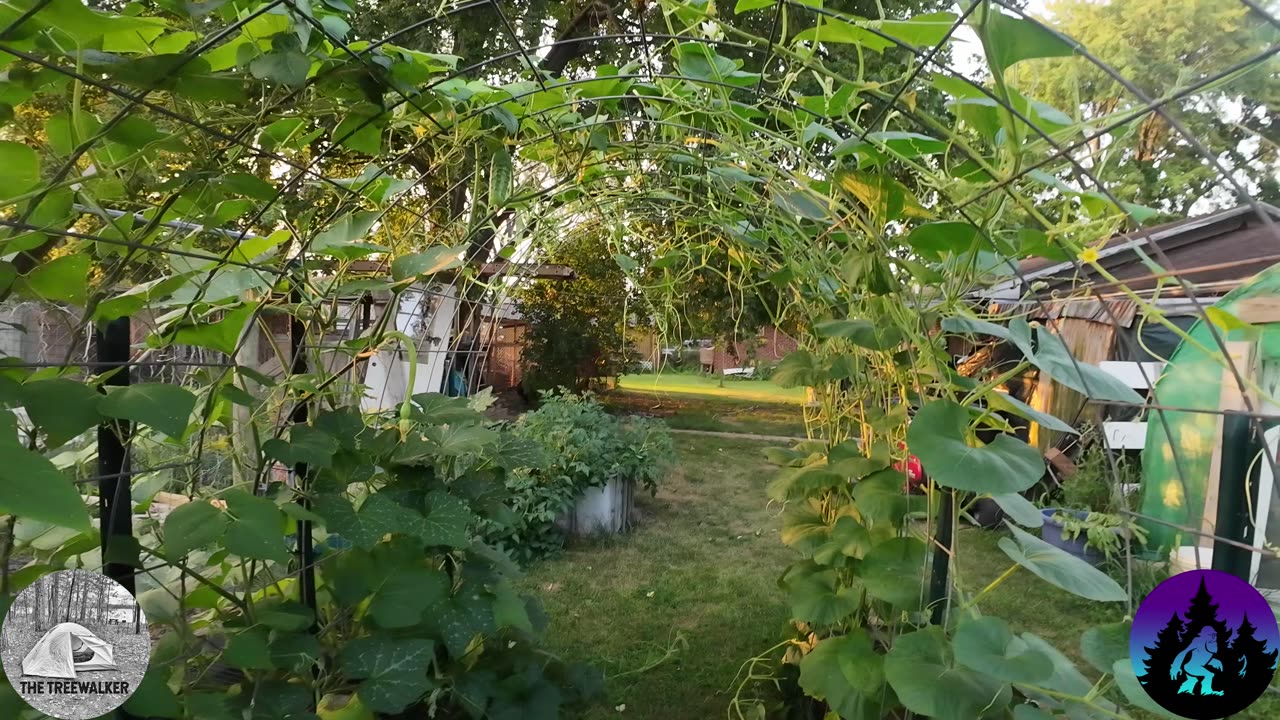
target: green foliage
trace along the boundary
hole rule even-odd
[[[1099,135],[1134,99],[1077,57],[1084,45],[1161,99],[1267,48],[1275,33],[1224,1],[1054,4],[1071,39],[984,2],[969,18],[991,74],[981,87],[932,66],[911,51],[944,40],[954,20],[938,2],[885,3],[668,0],[650,3],[489,3],[466,8],[417,3],[155,3],[103,10],[72,0],[0,7],[0,124],[1,296],[59,308],[77,327],[147,311],[157,324],[139,349],[151,356],[202,353],[189,375],[104,390],[111,369],[3,368],[0,456],[19,475],[0,496],[18,552],[32,561],[9,589],[56,567],[102,562],[90,511],[95,490],[71,480],[96,451],[78,439],[92,428],[132,424],[138,456],[190,443],[193,465],[218,443],[228,445],[243,482],[211,493],[192,475],[171,478],[201,506],[138,527],[144,604],[153,620],[173,626],[130,711],[155,717],[306,716],[314,710],[403,716],[547,717],[577,702],[588,680],[537,652],[538,612],[509,588],[510,559],[482,539],[531,555],[551,547],[550,526],[580,489],[618,478],[653,487],[671,450],[660,432],[607,419],[588,401],[559,400],[509,434],[489,427],[466,402],[419,394],[390,413],[332,409],[365,404],[359,376],[385,354],[459,349],[386,329],[393,312],[352,334],[347,323],[362,300],[452,282],[467,332],[479,301],[511,289],[532,327],[527,357],[534,387],[580,387],[621,367],[632,323],[726,338],[768,322],[800,336],[803,347],[777,366],[774,381],[813,390],[805,415],[816,440],[772,455],[783,467],[768,489],[786,521],[780,537],[801,556],[781,580],[799,626],[786,643],[789,676],[847,718],[912,713],[965,720],[996,714],[1122,715],[1136,684],[1117,662],[1096,688],[1046,641],[979,618],[984,593],[948,586],[954,623],[932,623],[928,555],[942,491],[995,497],[1025,522],[1026,505],[1014,500],[1042,471],[1039,454],[1006,434],[1012,415],[1061,424],[952,369],[947,344],[953,336],[994,336],[1060,383],[1104,401],[1139,402],[1132,390],[1074,357],[1052,328],[974,319],[973,293],[1006,281],[1019,260],[1086,257],[1118,230],[1206,195],[1221,179],[1207,159],[1221,154],[1266,193],[1274,192],[1274,143],[1265,142],[1276,83],[1261,63],[1176,102],[1190,132],[1180,139],[1153,114]],[[1000,543],[1016,571],[1101,603],[1127,597],[1109,577],[1014,527]],[[308,337],[294,374],[262,372],[241,342],[279,318],[303,325]],[[320,530],[320,607],[300,611],[290,539],[305,522]],[[579,280],[539,284],[480,272],[476,263],[507,260],[568,263]],[[217,640],[245,674],[222,686],[194,687],[214,663],[204,640]],[[933,479],[920,495],[904,489],[905,440]],[[257,485],[278,463],[309,466],[297,483]],[[1119,177],[1113,201],[1080,174]],[[592,36],[606,29],[647,34],[639,44]],[[170,479],[138,481],[139,506]],[[554,24],[556,43],[543,54],[531,51]]]
[[[526,365],[524,386],[535,392],[550,391],[563,386],[581,391],[588,389],[592,380],[620,374],[629,358],[627,307],[633,291],[627,286],[627,274],[615,259],[615,245],[601,228],[589,228],[569,237],[546,260],[568,266],[576,275],[574,280],[533,282],[513,293],[516,307],[528,324],[522,358]]]
[[[524,562],[553,553],[562,547],[565,538],[555,522],[572,509],[585,490],[618,481],[656,494],[657,485],[674,463],[672,440],[661,422],[638,418],[625,420],[609,414],[593,395],[576,396],[562,389],[545,396],[539,408],[520,417],[511,430],[513,437],[531,445],[538,459],[512,472],[505,481],[513,516],[507,522],[489,524],[486,536],[492,544]]]
[[[1063,537],[1071,541],[1084,534],[1086,547],[1099,551],[1108,560],[1115,558],[1123,551],[1128,541],[1139,547],[1145,546],[1147,539],[1147,531],[1134,519],[1126,516],[1096,512],[1090,512],[1083,517],[1062,513],[1054,513],[1053,520],[1061,525]]]

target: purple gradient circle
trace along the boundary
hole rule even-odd
[[[1135,675],[1151,699],[1174,714],[1196,720],[1215,720],[1233,715],[1255,702],[1273,679],[1280,654],[1280,632],[1273,609],[1255,587],[1232,574],[1214,570],[1195,570],[1174,575],[1161,583],[1142,601],[1135,616],[1130,637],[1130,659]]]

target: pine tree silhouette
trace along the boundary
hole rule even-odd
[[[1187,620],[1187,637],[1194,637],[1203,627],[1212,627],[1221,635],[1226,629],[1225,625],[1218,616],[1218,604],[1214,603],[1212,596],[1208,591],[1203,577],[1200,583],[1200,587],[1192,598],[1186,614]]]
[[[1270,650],[1267,641],[1256,637],[1257,628],[1250,621],[1246,612],[1243,617],[1231,647],[1231,656],[1235,662],[1233,667],[1223,669],[1234,670],[1224,678],[1229,684],[1229,689],[1236,692],[1245,693],[1259,692],[1269,684],[1274,674],[1280,652],[1280,648]]]
[[[1154,645],[1144,648],[1149,656],[1143,663],[1144,671],[1138,679],[1150,690],[1161,690],[1176,689],[1176,680],[1170,678],[1170,670],[1172,662],[1185,645],[1185,626],[1176,611],[1162,630],[1158,631]]]

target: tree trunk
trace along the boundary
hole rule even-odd
[[[140,634],[140,605],[135,598],[134,603],[134,618],[135,634]]]
[[[74,572],[71,576],[71,581],[69,590],[67,594],[65,609],[62,622],[70,622],[70,615],[76,587],[76,575]]]

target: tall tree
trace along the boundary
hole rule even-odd
[[[598,225],[570,234],[546,260],[567,265],[576,272],[576,279],[569,281],[536,281],[513,293],[516,307],[529,324],[524,357],[527,368],[525,385],[534,390],[545,390],[561,386],[584,391],[592,379],[617,374],[626,358],[628,321],[626,309],[632,293],[625,274],[615,258],[617,248],[610,242],[609,231]]]
[[[1150,98],[1159,98],[1219,74],[1262,52],[1277,40],[1277,32],[1239,0],[1051,0],[1044,9],[1057,29],[1082,43],[1093,55]],[[1262,200],[1280,200],[1280,123],[1275,122],[1275,108],[1280,107],[1280,70],[1274,57],[1245,74],[1165,107],[1205,146],[1222,152],[1222,162]],[[1119,197],[1148,205],[1170,215],[1183,215],[1203,197],[1199,210],[1239,203],[1222,185],[1222,173],[1205,162],[1201,152],[1157,114],[1152,114],[1112,135],[1109,143],[1100,139],[1090,146],[1084,163],[1103,175]],[[1079,119],[1090,123],[1143,105],[1135,96],[1100,67],[1081,57],[1034,60],[1020,64],[1013,74],[1019,89],[1060,109],[1078,108]]]

